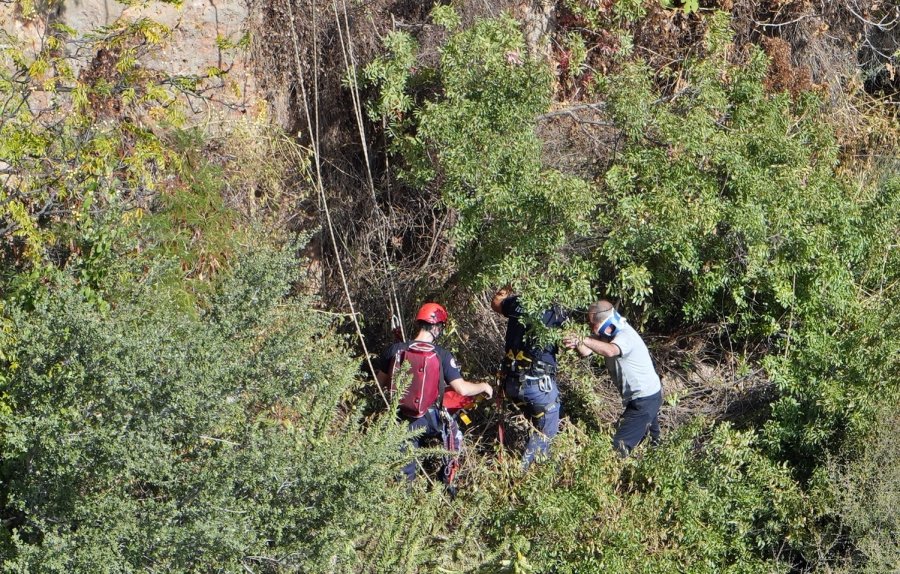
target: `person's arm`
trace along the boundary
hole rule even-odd
[[[583,337],[579,334],[570,332],[565,334],[562,339],[562,343],[566,348],[578,351],[581,356],[585,357],[591,355],[592,351],[582,344]]]
[[[384,387],[385,387],[389,384],[391,376],[390,372],[397,348],[397,344],[394,344],[385,349],[380,356],[379,356],[372,361],[372,365],[375,370],[375,376],[378,383]]]
[[[603,356],[609,358],[620,356],[622,352],[619,346],[614,343],[608,343],[592,337],[581,338],[579,346],[585,348],[589,351]]]
[[[457,378],[448,383],[452,389],[461,395],[466,396],[473,396],[483,392],[488,398],[491,398],[493,393],[493,389],[489,383],[471,383],[461,378]]]
[[[460,367],[453,356],[449,352],[442,348],[438,347],[438,352],[441,357],[442,375],[447,382],[448,386],[461,395],[466,396],[473,396],[483,392],[490,398],[494,392],[489,383],[471,383],[464,380]]]
[[[569,333],[563,337],[563,344],[568,348],[578,351],[581,356],[585,357],[595,353],[608,358],[616,357],[622,354],[620,349],[615,343],[608,343],[592,337],[583,337],[574,333]]]

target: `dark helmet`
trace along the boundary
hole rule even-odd
[[[448,318],[448,313],[442,306],[436,303],[425,303],[420,308],[416,316],[416,321],[422,321],[429,324],[438,324],[445,323]]]

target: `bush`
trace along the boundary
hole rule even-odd
[[[391,145],[404,169],[402,176],[414,185],[437,190],[445,206],[458,214],[450,233],[454,245],[459,278],[478,289],[513,282],[528,296],[528,303],[536,310],[555,300],[574,304],[589,297],[588,272],[582,259],[570,255],[566,243],[572,231],[586,231],[592,202],[588,184],[541,165],[541,144],[533,129],[534,118],[548,108],[551,94],[551,76],[546,64],[528,56],[518,23],[507,15],[477,22],[469,29],[459,30],[457,17],[450,7],[437,7],[432,14],[436,22],[447,27],[451,34],[441,49],[440,65],[435,70],[416,60],[416,42],[406,33],[392,33],[386,42],[391,54],[368,65],[365,76],[380,89],[371,113],[390,122]]]
[[[555,446],[557,462],[540,467],[522,479],[506,508],[496,504],[494,519],[487,529],[495,543],[504,550],[508,562],[535,572],[787,572],[790,568],[783,546],[795,538],[804,524],[805,500],[787,468],[769,461],[754,444],[753,434],[696,420],[669,437],[661,448],[642,452],[641,457],[622,462],[612,449],[607,434],[584,436],[579,447],[570,443],[571,433]],[[484,498],[503,496],[503,484],[497,484]]]
[[[359,551],[383,522],[384,506],[408,504],[390,485],[400,463],[399,444],[405,433],[388,416],[365,424],[343,406],[354,387],[354,366],[326,316],[314,312],[311,299],[287,300],[295,265],[288,253],[259,249],[244,256],[193,313],[186,313],[157,282],[166,269],[158,263],[129,269],[127,261],[115,271],[123,281],[116,300],[104,308],[87,300],[69,275],[63,274],[35,298],[32,308],[8,306],[5,314],[11,337],[4,349],[3,407],[0,411],[3,531],[1,551],[4,571],[79,572],[146,570],[195,571],[252,569],[256,571],[361,571]]]
[[[850,549],[850,558],[840,565],[840,570],[865,573],[895,572],[900,566],[900,519],[896,510],[900,504],[900,492],[897,487],[900,482],[900,469],[896,463],[900,458],[900,441],[897,436],[900,429],[900,417],[891,406],[896,402],[888,399],[878,410],[877,424],[865,442],[851,452],[848,461],[840,462],[836,457],[828,466],[828,487],[831,494],[829,509],[835,519],[834,523],[844,527],[825,539],[833,541],[832,548]]]

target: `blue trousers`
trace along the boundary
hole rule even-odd
[[[626,456],[649,434],[651,438],[651,444],[658,444],[660,439],[660,431],[658,416],[662,401],[662,394],[660,390],[656,395],[630,400],[619,420],[616,432],[612,440],[613,446],[622,456]]]
[[[462,432],[454,419],[444,420],[437,408],[431,407],[422,417],[415,419],[401,417],[409,423],[408,428],[411,432],[424,428],[424,432],[416,437],[410,439],[409,443],[414,448],[419,448],[426,440],[440,438],[445,449],[455,454],[444,457],[441,475],[442,480],[448,484],[452,482],[458,463],[456,453],[460,450],[462,442]],[[417,463],[414,457],[410,462],[403,466],[401,470],[408,481],[415,480]]]
[[[505,377],[504,389],[507,397],[520,406],[533,427],[523,455],[523,468],[527,469],[536,458],[548,456],[551,439],[558,434],[560,419],[560,410],[559,391],[555,376],[545,376],[543,383],[538,383],[536,377],[526,377],[522,381],[518,375],[510,374]]]

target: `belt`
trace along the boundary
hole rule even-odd
[[[510,373],[506,381],[518,385],[520,395],[524,389],[534,386],[538,386],[541,391],[545,393],[551,392],[555,383],[553,375],[548,374],[532,375],[523,373]]]
[[[541,361],[537,361],[533,366],[532,370],[536,374],[540,374],[555,375],[557,372],[557,366],[553,364],[548,363]]]
[[[507,373],[526,374],[539,376],[542,375],[556,375],[557,371],[557,366],[543,361],[527,361],[529,362],[510,360],[506,360],[503,364],[503,368]]]
[[[546,384],[543,376],[533,377],[527,376],[520,380],[520,387],[523,388],[537,385]]]

